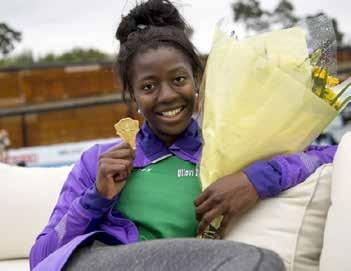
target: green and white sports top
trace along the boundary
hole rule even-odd
[[[134,169],[120,195],[116,207],[125,217],[133,221],[136,225],[140,233],[139,240],[148,240],[164,238],[191,237],[195,237],[198,224],[195,217],[195,210],[194,201],[201,192],[201,186],[198,171],[195,165],[176,156],[171,156],[141,169]]]

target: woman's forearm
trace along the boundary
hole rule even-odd
[[[299,153],[284,155],[278,155],[267,161],[257,161],[243,170],[256,189],[261,199],[272,197],[278,194],[282,191],[293,187],[302,182],[314,172],[317,168],[323,164],[330,163],[333,161],[337,146],[323,146],[311,145],[304,151]]]

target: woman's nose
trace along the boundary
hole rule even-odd
[[[158,96],[158,100],[161,102],[170,102],[174,100],[178,95],[176,91],[167,83],[163,83],[162,85],[161,83],[161,88]]]

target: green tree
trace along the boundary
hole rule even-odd
[[[294,6],[289,1],[285,0],[281,0],[271,14],[270,13],[273,23],[277,24],[284,28],[289,27],[297,23],[299,19],[294,13]]]
[[[3,57],[0,61],[0,68],[11,67],[18,67],[29,66],[37,64],[45,64],[49,65],[62,64],[66,64],[94,62],[109,61],[113,61],[113,56],[95,49],[87,49],[75,48],[62,54],[57,55],[50,53],[38,59],[34,59],[32,52],[28,50],[13,56],[9,57]]]
[[[37,64],[49,64],[47,65],[63,64],[68,63],[66,64],[79,63],[89,62],[112,61],[114,57],[110,55],[95,49],[87,49],[75,48],[62,54],[57,55],[50,53],[38,59],[34,59],[32,52],[28,50],[13,56],[6,56],[0,59],[0,68],[16,67],[31,66]]]
[[[3,57],[4,56],[8,55],[14,48],[14,43],[16,42],[20,42],[22,37],[21,33],[11,28],[5,23],[0,23],[0,53]]]
[[[342,45],[343,41],[344,33],[341,32],[338,27],[338,23],[336,19],[334,18],[332,18],[332,21],[336,36],[336,39],[339,45]]]
[[[275,28],[284,28],[292,26],[298,22],[298,20],[311,17],[317,16],[323,13],[319,13],[303,17],[298,17],[295,13],[294,5],[290,1],[286,0],[280,0],[277,5],[273,10],[267,10],[262,8],[260,4],[259,0],[236,0],[232,5],[232,9],[234,16],[234,21],[237,22],[243,23],[247,31],[261,32],[262,31],[268,31]],[[337,20],[335,18],[331,18],[333,23],[338,43],[340,45],[342,44],[343,34],[338,28]]]
[[[232,9],[234,13],[234,22],[242,22],[246,28],[246,30],[252,30],[258,32],[263,30],[267,30],[269,28],[270,24],[267,17],[267,11],[263,10],[260,5],[260,2],[255,0],[240,0],[242,1],[237,1],[232,4]]]
[[[29,50],[25,51],[24,51],[14,56],[9,57],[5,57],[1,59],[0,60],[0,68],[11,67],[13,66],[20,67],[33,65],[35,63],[32,52]]]
[[[37,63],[45,64],[64,63],[77,63],[92,62],[107,61],[112,59],[113,58],[109,55],[105,53],[95,49],[89,49],[75,48],[71,50],[59,55],[55,55],[51,53],[50,53],[43,57],[38,59]]]

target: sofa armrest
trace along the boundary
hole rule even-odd
[[[334,159],[334,166],[332,179],[331,196],[331,205],[328,213],[325,231],[324,234],[324,242],[320,262],[320,271],[328,271],[333,270],[346,271],[351,269],[351,259],[350,255],[351,247],[351,167],[351,132],[344,135],[340,143]]]
[[[2,237],[0,245],[0,260],[4,260],[20,258],[27,258],[37,235],[41,232],[48,222],[51,213],[55,205],[62,187],[72,167],[70,166],[51,168],[26,168],[6,165],[0,163],[0,199],[1,213],[0,234]]]

